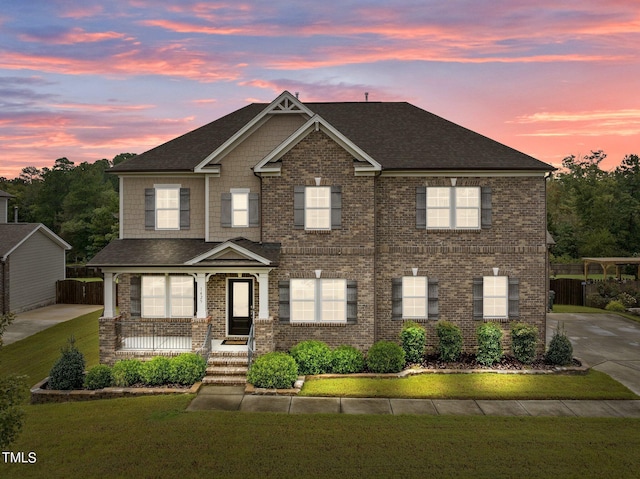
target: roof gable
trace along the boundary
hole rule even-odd
[[[36,223],[7,223],[5,224],[0,224],[0,259],[3,261],[31,237],[38,232],[40,232],[63,249],[68,250],[73,249],[70,245],[44,225]]]

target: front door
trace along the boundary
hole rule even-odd
[[[252,322],[253,296],[253,283],[251,279],[229,279],[228,288],[228,335],[233,336],[243,336],[248,335]]]

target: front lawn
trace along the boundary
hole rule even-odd
[[[427,477],[431,478],[476,477],[576,478],[595,477],[640,478],[640,419],[588,418],[485,417],[358,415],[290,415],[263,413],[215,412],[184,412],[192,396],[152,397],[27,406],[27,423],[12,451],[36,452],[36,464],[0,464],[0,476],[7,479],[90,477],[180,477],[329,477]]]
[[[565,399],[640,399],[636,395],[624,386],[603,373],[591,369],[587,375],[559,374],[542,375],[518,374],[478,373],[470,374],[424,374],[398,379],[356,378],[343,378],[317,379],[306,381],[299,395],[306,396],[345,397],[381,397],[404,398],[453,399]]]

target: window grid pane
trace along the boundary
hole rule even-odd
[[[194,287],[193,278],[186,276],[169,276],[171,296],[171,317],[191,317],[194,313]]]
[[[305,228],[310,229],[331,229],[331,187],[305,187]]]
[[[406,318],[427,318],[427,277],[403,277],[402,292],[402,315]]]
[[[179,229],[180,189],[178,188],[156,188],[156,229]]]
[[[142,309],[141,313],[143,317],[164,317],[165,315],[166,294],[165,285],[165,276],[142,276]]]
[[[248,193],[232,193],[232,227],[248,227]]]
[[[455,189],[456,195],[456,210],[455,214],[456,218],[456,227],[463,228],[480,228],[480,188],[476,187],[461,187]]]
[[[291,307],[291,321],[298,321],[311,322],[315,320],[315,281],[311,279],[296,279],[290,281]]]
[[[427,222],[426,224],[427,228],[450,228],[450,188],[446,187],[429,187],[426,189],[427,193],[427,199],[426,206],[427,210],[426,215]]]
[[[508,307],[508,277],[504,276],[485,276],[483,279],[483,316],[486,318],[504,318],[508,317],[507,309]]]

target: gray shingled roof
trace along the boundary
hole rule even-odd
[[[92,266],[183,266],[189,261],[216,248],[224,242],[212,242],[208,243],[201,239],[119,239],[111,242],[94,257],[87,265]],[[280,253],[280,245],[275,243],[267,243],[259,244],[243,238],[228,240],[241,247],[272,261],[272,264],[277,265]]]
[[[10,198],[14,198],[16,196],[9,194],[11,193],[6,192],[2,190],[0,190],[0,197]]]
[[[532,170],[551,171],[553,167],[534,158],[405,102],[357,102],[353,103],[304,103],[306,107],[318,114],[379,163],[386,170],[449,170]],[[192,171],[204,159],[267,107],[267,104],[254,103],[122,163],[110,170],[115,173],[145,171]]]

